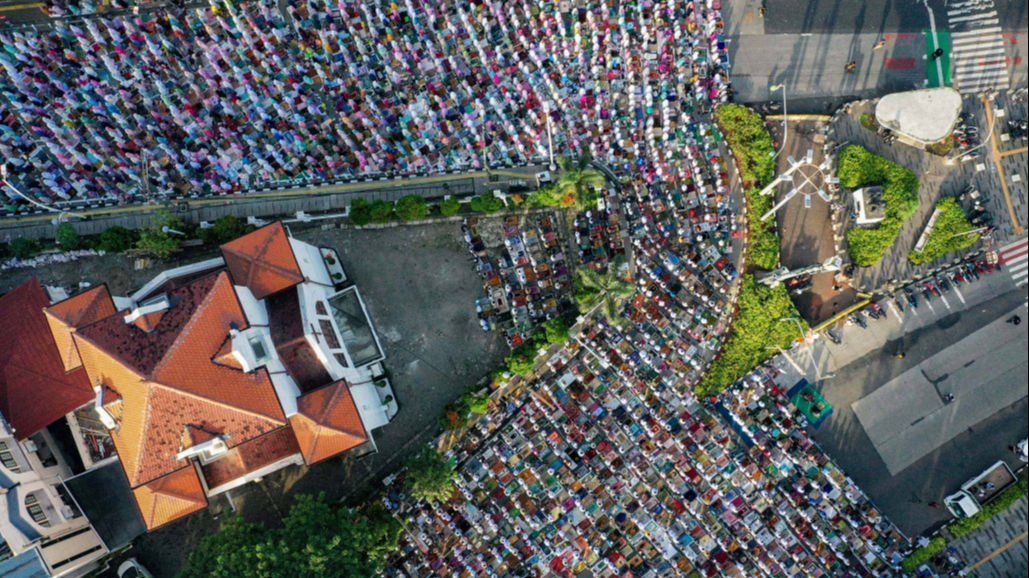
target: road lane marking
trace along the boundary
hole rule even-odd
[[[953,287],[956,294],[960,300],[963,306],[967,303],[966,300],[957,285],[955,284]]]
[[[940,293],[940,297],[947,309],[950,310],[952,309],[951,306],[942,291]]]

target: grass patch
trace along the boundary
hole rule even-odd
[[[942,198],[935,207],[940,212],[935,224],[922,251],[912,251],[909,255],[909,261],[916,266],[932,262],[948,254],[965,249],[975,244],[980,238],[979,233],[971,233],[974,229],[963,209],[955,198]]]
[[[850,258],[856,266],[869,267],[878,264],[893,245],[904,223],[917,211],[919,204],[918,193],[919,185],[917,176],[907,168],[876,155],[861,146],[851,145],[843,150],[839,157],[838,176],[842,187],[853,189],[871,185],[882,185],[886,217],[874,228],[854,228],[847,232]]]
[[[860,116],[860,122],[861,126],[865,128],[874,132],[878,132],[879,126],[873,114],[865,113]]]
[[[759,284],[753,275],[744,275],[742,282],[738,305],[737,317],[717,359],[711,364],[696,390],[700,396],[717,395],[746,375],[755,367],[778,353],[778,348],[786,349],[801,336],[795,323],[784,319],[791,318],[801,319],[784,285],[772,288]]]

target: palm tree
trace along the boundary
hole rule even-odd
[[[598,191],[604,188],[606,181],[604,175],[591,165],[591,158],[587,155],[582,155],[577,161],[565,156],[559,159],[560,175],[555,187],[560,199],[559,204],[565,208],[574,207],[580,210],[584,210],[595,205],[598,197]]]
[[[634,284],[626,280],[620,273],[625,260],[618,258],[609,264],[607,271],[603,273],[587,267],[580,268],[576,271],[575,284],[575,298],[581,311],[590,312],[596,308],[602,307],[604,316],[611,325],[619,325],[624,321],[619,314],[619,310],[624,301],[634,295],[636,290]]]

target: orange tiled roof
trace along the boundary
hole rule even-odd
[[[347,384],[343,381],[339,381],[306,394],[297,399],[298,413],[290,417],[290,421],[301,451],[307,463],[312,464],[336,455],[353,448],[367,441],[367,434]]]
[[[205,493],[195,469],[191,464],[135,489],[133,493],[147,528],[151,530],[205,508],[207,504]]]
[[[301,453],[291,426],[286,426],[240,445],[234,448],[217,460],[201,466],[204,476],[209,488],[216,488],[239,478],[247,474],[291,456]]]
[[[188,462],[175,457],[183,449],[183,432],[187,424],[223,436],[231,448],[285,425],[286,421],[270,378],[264,369],[249,373],[215,363],[213,359],[224,343],[232,326],[242,329],[246,326],[246,318],[238,302],[227,274],[220,270],[168,292],[171,306],[152,330],[148,332],[125,322],[121,315],[114,315],[78,330],[74,336],[83,363],[93,383],[102,383],[118,396],[109,408],[119,424],[112,436],[131,487],[137,487],[182,468]]]
[[[76,329],[112,315],[117,312],[106,285],[101,285],[85,291],[49,307],[45,311],[48,323],[67,372],[82,366],[72,335]]]
[[[4,333],[0,340],[0,411],[15,430],[18,439],[24,439],[92,400],[93,391],[87,375],[81,368],[68,372],[44,311],[51,303],[37,279],[31,279],[0,298],[0,328]]]
[[[262,299],[267,296],[300,283],[304,278],[297,262],[284,227],[280,222],[275,222],[225,244],[221,248],[226,265],[236,284],[248,287],[257,299]]]

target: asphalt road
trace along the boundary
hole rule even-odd
[[[870,396],[898,377],[921,366],[944,366],[954,361],[947,356],[958,354],[947,347],[1018,309],[1025,316],[1026,291],[1014,289],[970,309],[939,316],[934,323],[916,329],[888,342],[863,357],[836,370],[835,377],[824,382],[820,389],[834,408],[834,415],[813,437],[872,498],[899,528],[910,536],[918,535],[946,521],[950,515],[945,511],[927,506],[932,502],[942,503],[944,497],[997,460],[1006,459],[1015,467],[1017,462],[1006,448],[1024,438],[1029,429],[1029,402],[1024,388],[1028,360],[1023,351],[1018,370],[1007,375],[984,364],[958,383],[956,375],[948,387],[958,391],[969,391],[961,403],[976,404],[975,397],[989,396],[991,392],[976,390],[978,378],[985,382],[1014,378],[1023,389],[1021,398],[973,424],[961,424],[930,444],[934,449],[914,448],[910,450],[923,455],[895,474],[891,473],[854,410],[854,404]],[[961,358],[982,356],[993,347],[999,349],[1010,338],[1005,331],[994,331],[988,343],[976,345],[960,352]],[[987,405],[993,400],[981,399],[977,402]],[[898,359],[897,352],[904,352],[904,359]]]
[[[920,32],[929,26],[928,13],[920,0],[765,0],[766,12],[764,19],[765,33],[770,34],[825,33],[901,33]],[[994,4],[1000,16],[1002,28],[1010,32],[1025,31],[1029,6],[1024,0],[995,0]],[[948,5],[957,4],[965,0],[930,0],[929,4],[936,12],[937,26],[948,25],[945,9]]]
[[[764,0],[766,11],[762,18],[759,9],[763,0],[726,0],[723,7],[737,102],[758,103],[774,98],[767,89],[773,84],[786,83],[791,101],[790,113],[828,113],[848,100],[880,96],[885,93],[924,88],[927,78],[925,30],[931,28],[925,4],[915,0]],[[1027,78],[1027,6],[1025,0],[997,0],[996,4],[1003,36],[1012,87],[1024,86]],[[950,28],[945,0],[930,0],[938,30],[947,32]],[[845,67],[851,60],[857,64],[856,72],[846,72]],[[951,4],[968,0],[949,0]]]

